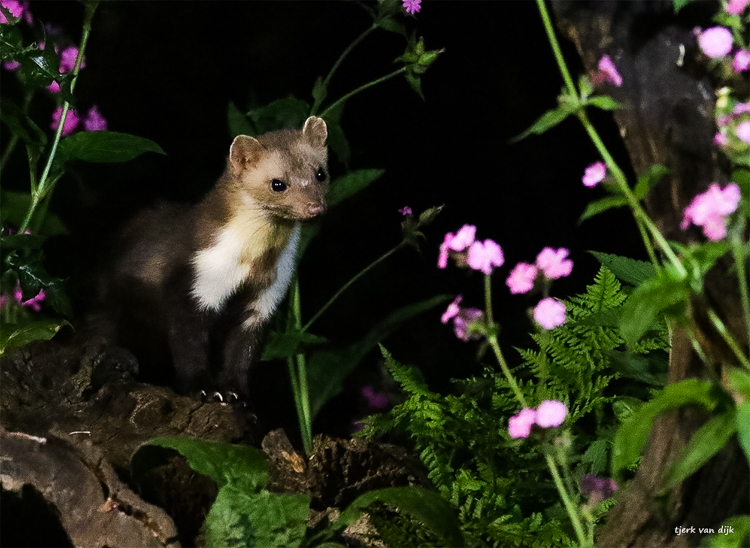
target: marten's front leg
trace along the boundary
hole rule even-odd
[[[260,330],[256,328],[246,328],[242,323],[233,327],[228,333],[224,345],[222,369],[218,379],[219,387],[227,392],[226,396],[231,397],[232,393],[236,393],[237,397],[242,401],[247,401],[249,394],[249,373],[254,360],[259,359],[260,345]]]

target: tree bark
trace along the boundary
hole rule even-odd
[[[664,164],[671,172],[646,196],[646,210],[667,239],[687,243],[702,238],[697,230],[679,230],[684,208],[712,182],[728,183],[728,163],[713,144],[716,91],[701,55],[692,28],[697,24],[710,27],[710,14],[721,7],[715,3],[702,3],[676,16],[671,1],[635,0],[612,2],[585,2],[578,0],[554,0],[552,4],[561,32],[574,43],[589,74],[596,72],[599,59],[606,54],[611,57],[623,79],[622,87],[605,90],[625,108],[613,112],[636,174],[643,175],[652,164]],[[748,462],[734,439],[702,468],[662,498],[655,496],[670,466],[708,416],[696,409],[684,409],[660,418],[655,425],[636,477],[621,494],[598,538],[597,546],[670,547],[697,546],[703,535],[697,532],[699,527],[718,528],[727,517],[750,512],[750,484]],[[704,318],[707,303],[719,314],[736,340],[746,347],[748,342],[740,310],[741,303],[736,279],[728,261],[716,264],[705,280],[705,295],[689,303],[697,324],[697,337],[710,362],[706,365],[697,357],[684,330],[674,329],[668,379],[671,384],[689,378],[718,378],[724,368],[737,362],[718,334]],[[695,527],[696,534],[676,534],[678,527]]]

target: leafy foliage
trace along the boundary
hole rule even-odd
[[[573,546],[573,535],[558,501],[557,492],[547,473],[543,454],[538,446],[511,439],[507,433],[508,418],[516,412],[518,406],[503,374],[487,367],[483,375],[458,382],[458,394],[441,395],[430,390],[418,369],[400,364],[381,346],[388,370],[404,391],[406,399],[387,413],[367,417],[362,435],[368,437],[389,432],[405,432],[411,437],[431,480],[442,496],[457,508],[463,531],[470,544],[481,546]],[[565,301],[569,322],[553,330],[532,335],[537,349],[517,349],[524,363],[513,374],[524,379],[519,385],[530,408],[544,400],[556,399],[567,403],[570,422],[575,424],[571,442],[582,455],[573,474],[578,479],[587,473],[597,474],[607,469],[614,434],[618,421],[608,406],[621,408],[620,417],[631,416],[626,412],[643,404],[639,399],[609,396],[608,386],[623,376],[613,362],[628,363],[637,377],[644,362],[630,361],[667,348],[666,332],[662,327],[634,346],[631,353],[625,353],[617,327],[617,316],[628,297],[612,272],[603,266],[585,293]],[[404,518],[399,518],[404,527],[399,534],[392,523],[382,529],[401,546],[418,545],[416,537],[409,540],[407,533],[420,536],[420,530]]]

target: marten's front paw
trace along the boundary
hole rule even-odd
[[[240,397],[238,393],[230,389],[225,390],[201,390],[201,397],[202,401],[212,403],[220,403],[234,405],[232,406],[246,407],[247,403],[242,399]]]

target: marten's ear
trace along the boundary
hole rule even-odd
[[[252,166],[257,163],[261,156],[263,151],[263,147],[257,139],[246,135],[238,135],[233,141],[230,149],[229,158],[236,174]]]
[[[311,116],[306,121],[302,130],[303,138],[310,144],[317,147],[321,147],[324,146],[328,135],[327,128],[325,121],[319,117]]]

